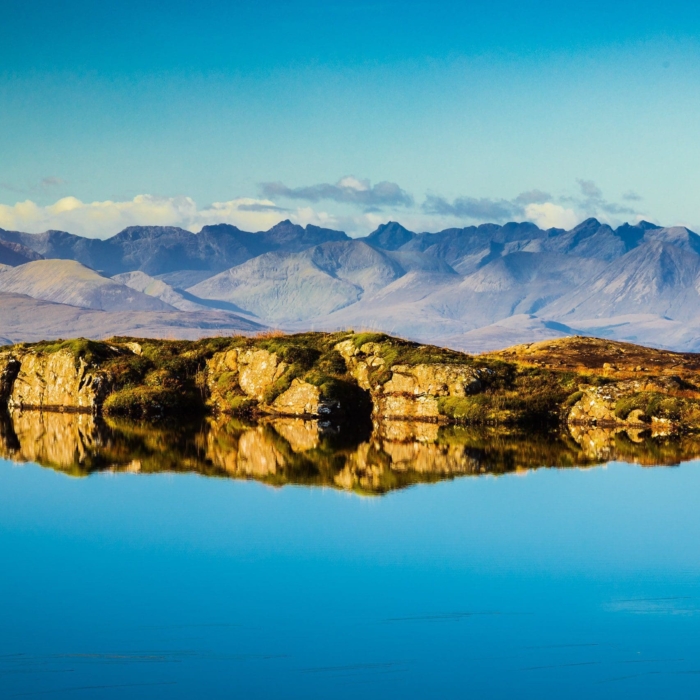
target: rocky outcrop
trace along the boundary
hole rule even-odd
[[[207,383],[210,405],[223,412],[234,410],[241,404],[240,399],[243,398],[263,404],[266,393],[284,372],[287,366],[284,362],[279,362],[276,354],[263,349],[242,349],[235,348],[217,353],[207,362]]]
[[[355,344],[354,339],[350,339],[337,343],[335,347],[345,361],[349,371],[356,380],[361,388],[367,390],[372,391],[375,387],[372,386],[370,380],[370,372],[374,369],[385,367],[385,361],[381,356],[381,344],[372,342],[365,343],[358,348]]]
[[[294,378],[288,388],[275,397],[270,403],[265,402],[269,392],[289,367],[288,363],[279,360],[277,354],[263,349],[234,349],[217,353],[207,362],[207,382],[210,404],[221,412],[229,412],[235,410],[245,399],[255,402],[260,412],[296,416],[327,416],[339,408],[338,402],[325,400],[322,396],[321,390],[316,386],[298,378]]]
[[[415,366],[397,365],[391,367],[392,377],[382,386],[382,391],[385,395],[394,394],[406,394],[416,396],[452,396],[461,397],[479,392],[483,387],[481,379],[483,370],[465,366],[442,364],[420,364]]]
[[[657,393],[670,396],[682,388],[678,379],[671,377],[660,377],[625,381],[598,386],[580,385],[581,395],[568,412],[567,421],[570,425],[600,425],[609,427],[622,426],[634,426],[643,427],[647,424],[654,423],[660,426],[671,422],[664,418],[649,416],[639,408],[633,408],[622,416],[618,410],[621,400],[636,395],[648,393]]]
[[[485,379],[489,373],[488,369],[456,364],[444,363],[417,364],[413,365],[397,364],[387,367],[385,359],[381,355],[383,348],[380,343],[369,342],[357,347],[352,339],[338,343],[335,347],[345,360],[352,375],[361,387],[370,391],[373,402],[373,412],[376,417],[433,420],[448,420],[440,411],[439,397],[465,397],[482,391]],[[377,369],[383,370],[382,377],[385,381],[371,381]]]
[[[8,405],[10,409],[71,410],[87,412],[96,412],[109,390],[109,379],[100,371],[89,368],[84,359],[78,358],[68,350],[60,350],[56,352],[45,353],[28,351],[18,359],[20,365],[9,396]]]

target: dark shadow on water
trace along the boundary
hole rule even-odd
[[[648,466],[671,466],[700,456],[700,436],[657,435],[636,431],[614,431],[592,428],[526,434],[515,431],[403,421],[376,422],[372,425],[339,425],[295,418],[273,418],[253,424],[229,418],[168,427],[97,419],[85,414],[26,411],[0,417],[0,449],[2,456],[16,462],[31,462],[78,477],[104,471],[142,473],[195,473],[211,477],[257,480],[277,487],[289,484],[329,487],[369,494],[380,494],[414,485],[465,476],[498,475],[546,467],[551,468],[591,467],[616,460]]]

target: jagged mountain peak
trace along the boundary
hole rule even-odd
[[[644,230],[649,230],[662,228],[661,226],[657,225],[645,220],[642,220],[635,225]],[[628,223],[624,225],[629,225]]]
[[[281,221],[270,228],[266,233],[280,232],[284,231],[285,232],[289,231],[300,232],[305,228],[298,224],[294,224],[291,220],[287,219]]]
[[[601,222],[595,217],[589,217],[573,228],[572,231],[577,232],[582,230],[593,229],[597,229],[602,226]]]
[[[381,224],[378,228],[366,237],[366,241],[375,247],[387,250],[396,250],[411,241],[417,235],[394,221],[390,221],[385,224]]]

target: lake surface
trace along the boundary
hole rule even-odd
[[[543,698],[696,697],[700,696],[700,454],[695,440],[637,434],[528,435],[411,424],[375,425],[348,432],[297,421],[250,426],[234,423],[158,431],[141,426],[95,423],[90,417],[67,414],[24,414],[3,422],[0,470],[0,697],[131,698]]]

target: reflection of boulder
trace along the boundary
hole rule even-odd
[[[276,474],[285,464],[285,458],[269,439],[262,427],[249,429],[242,434],[238,443],[238,454],[236,464],[236,474],[249,477],[264,477]]]
[[[448,444],[440,439],[441,425],[419,421],[398,420],[375,422],[375,431],[371,441],[362,444],[347,457],[344,468],[334,476],[335,485],[345,489],[379,493],[421,482],[427,482],[472,473],[479,473],[480,465],[464,444]]]
[[[206,432],[203,448],[207,459],[211,461],[214,465],[229,474],[234,475],[237,473],[238,454],[238,435],[230,433],[213,423]]]
[[[229,475],[235,477],[263,479],[267,477],[276,475],[285,463],[284,457],[274,444],[264,426],[249,427],[223,422],[210,423],[205,442],[206,459]]]
[[[441,475],[448,476],[474,472],[474,461],[470,459],[463,446],[438,444],[428,444],[424,442],[397,442],[383,441],[382,445],[383,451],[391,458],[391,469],[398,471],[414,471],[422,474]],[[475,469],[478,473],[478,463]]]
[[[599,460],[603,460],[614,459],[614,437],[617,431],[610,429],[588,425],[570,424],[569,429],[572,436],[581,447],[586,455],[592,459]]]
[[[400,441],[417,440],[421,442],[434,442],[438,440],[440,429],[440,424],[432,422],[400,420],[392,421],[376,421],[374,425],[375,430],[383,439],[394,441]]]
[[[377,452],[374,446],[369,443],[362,443],[356,450],[349,454],[344,467],[333,476],[334,485],[345,490],[360,490],[370,492],[382,492],[387,490],[385,486],[386,479],[385,475],[390,471],[388,465]]]
[[[300,418],[282,418],[271,421],[270,422],[276,432],[289,442],[291,449],[295,452],[304,452],[318,447],[321,431],[318,420],[304,420]]]
[[[20,446],[14,458],[57,467],[64,470],[68,470],[87,461],[98,447],[96,423],[92,415],[79,413],[38,412],[32,411],[28,412],[16,411],[11,414],[13,429]]]

